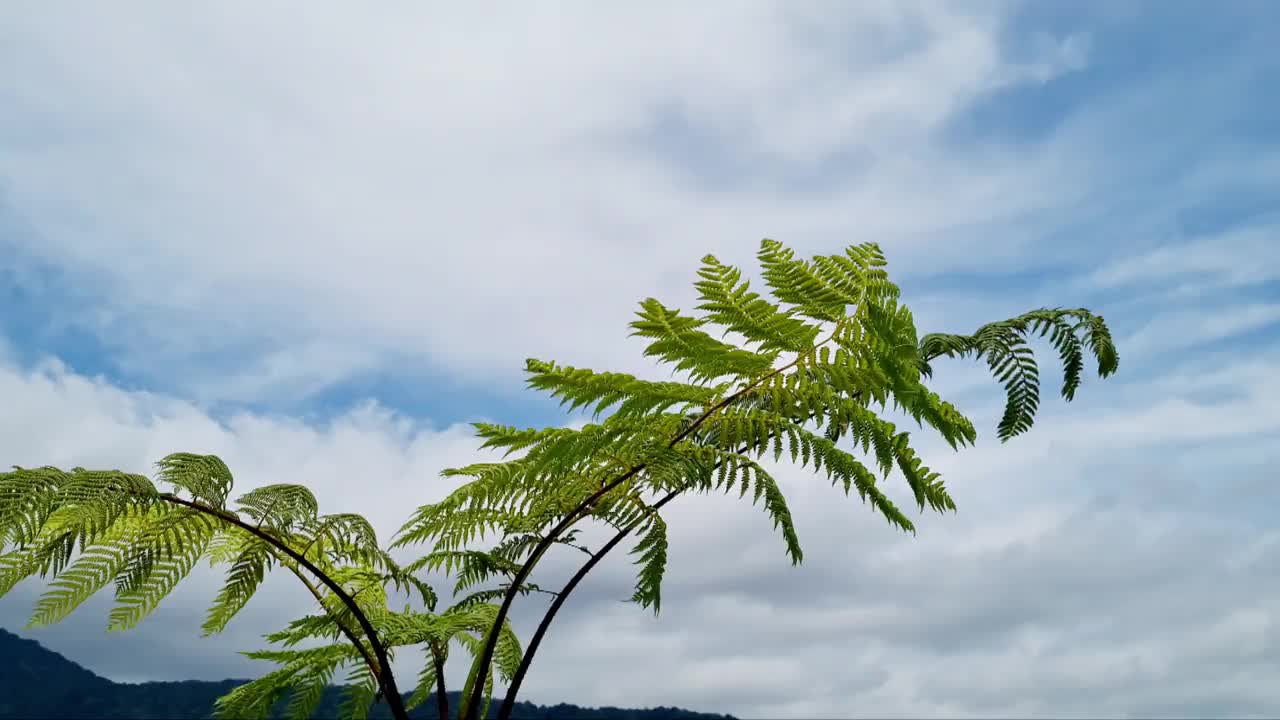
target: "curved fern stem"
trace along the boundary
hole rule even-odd
[[[324,602],[323,597],[318,588],[304,575],[300,571],[296,565],[284,565],[292,571],[314,597],[325,614],[331,616],[334,622],[360,654],[372,672],[379,677],[378,664],[375,658],[369,655],[369,651],[350,627],[338,617],[332,616]]]
[[[445,677],[443,672],[444,658],[437,642],[433,640],[428,643],[437,669],[435,679],[437,708],[440,720],[449,720],[449,703],[446,691]]]
[[[621,529],[595,553],[589,553],[590,557],[578,570],[558,593],[541,620],[525,651],[522,661],[516,673],[512,678],[502,705],[499,710],[498,720],[510,720],[518,693],[542,639],[545,635],[559,610],[568,597],[591,570],[611,551],[644,522],[642,517]],[[652,505],[650,510],[655,512],[689,489],[688,485],[671,491]],[[735,452],[742,454],[752,449],[753,444],[745,444]],[[713,465],[713,470],[723,463],[722,459]]]
[[[1035,311],[1002,323],[993,323],[983,327],[973,336],[944,335],[938,334],[926,337],[919,346],[920,362],[927,374],[930,370],[929,363],[943,356],[962,356],[967,353],[999,353],[1002,344],[1009,345],[1009,339],[994,334],[992,329],[1025,331],[1031,321],[1038,321],[1047,326],[1063,316],[1082,318],[1081,324],[1089,324],[1099,338],[1099,375],[1106,377],[1115,371],[1118,360],[1105,326],[1100,319],[1082,309],[1065,311]],[[529,643],[519,668],[513,677],[499,712],[499,720],[510,720],[521,684],[541,642],[558,612],[572,592],[592,569],[612,550],[644,522],[638,519],[620,530],[585,562],[560,591],[545,613]],[[1081,363],[1079,350],[1071,345],[1071,336],[1068,332],[1054,335],[1054,343],[1063,357],[1065,374],[1063,397],[1070,401],[1079,382]],[[1001,426],[1001,441],[1029,428],[1037,399],[1032,396],[1029,408],[1020,414],[1008,408]],[[656,511],[690,488],[686,486],[671,491],[652,506],[651,510]],[[737,453],[745,453],[753,447],[749,444],[738,449]],[[1015,396],[1011,393],[1009,405],[1015,407]],[[694,427],[706,420],[709,414],[702,416]],[[1030,373],[1034,376],[1035,369],[1032,361]],[[731,402],[749,389],[743,389]],[[1014,415],[1017,422],[1008,419]]]
[[[473,686],[467,704],[467,716],[461,720],[479,720],[478,712],[483,690],[482,686],[497,645],[499,630],[506,618],[516,595],[531,573],[535,564],[564,531],[581,519],[598,500],[640,472],[647,466],[641,462],[610,482],[603,484],[601,488],[580,503],[547,533],[535,547],[529,560],[521,566],[505,593],[492,629],[486,636],[485,644],[477,662],[480,674]],[[675,435],[666,447],[672,448],[695,431],[717,412],[732,404],[771,379],[798,365],[806,355],[801,352],[793,361],[764,375],[721,400],[707,410],[687,427]],[[839,333],[844,322],[837,320],[835,330],[829,338],[821,344],[825,345]]]
[[[181,498],[172,494],[164,493],[159,496],[164,501],[183,506],[202,513],[210,515],[230,524],[234,525],[268,543],[310,572],[328,588],[353,614],[367,638],[375,657],[368,660],[370,669],[377,678],[389,709],[396,720],[408,720],[408,714],[403,704],[403,699],[397,688],[386,648],[379,640],[376,631],[366,615],[351,596],[333,579],[305,557],[260,528],[247,524],[233,514]],[[363,648],[352,633],[349,638],[357,648]]]
[[[559,610],[566,600],[568,596],[605,555],[615,547],[642,522],[637,521],[619,531],[604,545],[590,557],[557,594],[539,624],[526,649],[520,666],[509,684],[507,694],[499,710],[498,720],[510,720],[516,698],[535,653]],[[680,494],[682,490],[673,490],[652,506],[655,511]]]

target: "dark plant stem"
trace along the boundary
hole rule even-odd
[[[442,655],[437,645],[434,641],[430,644],[436,671],[436,692],[438,713],[440,720],[449,720],[449,704],[446,692],[446,686],[443,671],[444,661]]]
[[[541,620],[522,657],[521,663],[512,679],[502,705],[499,711],[498,720],[510,720],[521,685],[544,636],[567,597],[604,556],[640,525],[641,521],[636,521],[616,533],[614,537],[595,553],[588,552],[590,558],[574,575],[558,593]],[[651,506],[651,510],[656,511],[689,488],[685,487],[670,492]],[[740,454],[750,451],[754,447],[764,447],[759,443],[743,445],[736,452]],[[716,462],[710,470],[715,471],[723,461]],[[858,392],[852,396],[857,397],[862,393]],[[806,421],[813,418],[812,413]]]
[[[503,702],[499,710],[498,720],[509,720],[514,708],[515,701],[523,680],[542,639],[546,633],[560,608],[564,603],[568,596],[601,559],[638,526],[638,521],[617,532],[613,538],[592,555],[557,594],[544,616],[526,648],[520,665],[512,679]],[[676,490],[671,492],[652,506],[655,511],[677,496],[682,490]]]
[[[600,560],[641,524],[642,520],[637,520],[621,530],[595,553],[589,553],[591,557],[572,577],[558,593],[541,620],[522,657],[521,663],[512,679],[502,705],[499,711],[498,720],[509,720],[520,688],[540,644],[559,610],[571,593]],[[687,489],[682,488],[672,491],[652,505],[651,510],[656,512]],[[739,454],[749,451],[752,447],[748,445],[737,450]],[[714,471],[724,461],[717,461],[710,470]]]
[[[165,493],[159,496],[163,501],[183,506],[214,517],[238,527],[268,543],[309,571],[343,602],[353,614],[367,638],[375,656],[375,662],[370,662],[370,668],[378,679],[380,688],[386,699],[388,707],[395,720],[409,720],[402,698],[396,686],[386,649],[378,638],[377,632],[353,598],[335,581],[302,555],[261,529],[245,523],[232,513],[181,498],[173,494]],[[348,637],[358,649],[362,647],[353,634]]]
[[[466,720],[479,720],[478,715],[484,677],[496,649],[498,630],[508,615],[515,596],[530,574],[536,562],[563,532],[579,520],[584,512],[606,494],[643,470],[647,466],[642,463],[632,468],[614,480],[604,485],[581,503],[550,530],[537,544],[531,554],[530,560],[523,564],[505,593],[493,626],[487,635],[485,645],[479,660],[480,665],[479,676],[471,691]],[[699,427],[714,413],[733,402],[760,383],[783,371],[785,367],[774,371],[716,404],[672,440],[667,447],[673,447]]]
[[[460,720],[478,720],[479,706],[483,690],[485,675],[489,670],[496,648],[498,633],[508,615],[516,594],[531,573],[534,565],[563,532],[578,521],[600,498],[643,470],[647,464],[641,463],[602,487],[582,502],[543,537],[531,553],[530,559],[523,564],[505,593],[493,626],[487,634],[485,644],[479,660],[479,673],[475,684],[471,690],[467,706],[467,717]],[[695,431],[718,411],[734,403],[769,380],[800,364],[805,358],[816,355],[818,347],[823,346],[838,334],[843,326],[843,321],[837,321],[830,337],[801,353],[792,361],[767,373],[716,403],[670,441],[667,447],[672,448]]]

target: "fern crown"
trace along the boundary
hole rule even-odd
[[[226,579],[202,623],[205,635],[221,632],[246,605],[270,570],[279,567],[298,577],[315,599],[318,611],[265,638],[278,648],[247,653],[279,667],[219,700],[218,714],[238,718],[265,717],[287,692],[289,717],[308,718],[334,674],[347,667],[347,717],[363,717],[380,692],[403,715],[389,665],[397,648],[421,647],[424,661],[410,708],[433,693],[443,698],[443,668],[453,647],[472,657],[464,694],[464,717],[486,712],[496,674],[517,686],[528,661],[505,616],[515,594],[550,593],[559,604],[580,576],[558,594],[529,582],[529,574],[548,551],[585,552],[589,568],[624,537],[636,534],[634,602],[658,612],[670,543],[662,508],[680,494],[736,492],[767,512],[793,564],[804,556],[786,497],[763,462],[787,460],[813,470],[904,532],[916,532],[911,520],[881,486],[896,469],[918,509],[945,512],[956,507],[939,474],[927,467],[912,445],[912,434],[884,417],[890,408],[939,434],[954,450],[974,443],[978,432],[964,414],[926,386],[939,357],[984,360],[1007,396],[996,434],[1003,442],[1030,429],[1040,403],[1039,370],[1030,341],[1046,338],[1063,364],[1061,396],[1074,399],[1090,353],[1102,378],[1116,372],[1119,358],[1104,320],[1082,308],[1039,309],[962,334],[919,334],[877,244],[852,245],[844,253],[803,260],[775,240],[764,240],[757,254],[768,296],[752,290],[740,271],[707,254],[698,270],[696,316],[649,298],[641,302],[631,333],[647,342],[644,352],[689,379],[660,381],[531,359],[525,363],[529,387],[548,393],[570,410],[590,410],[592,421],[581,428],[524,428],[476,422],[481,447],[503,451],[503,459],[444,470],[462,484],[443,500],[416,508],[385,550],[367,519],[352,513],[322,514],[315,495],[302,484],[268,484],[231,499],[234,479],[226,464],[214,456],[178,452],[158,462],[155,479],[117,471],[19,467],[0,476],[0,596],[29,576],[48,578],[48,589],[35,606],[31,625],[56,623],[110,583],[115,589],[108,630],[134,628],[203,559],[226,568]],[[578,543],[576,526],[586,520],[615,528],[615,540],[595,551]],[[455,604],[437,613],[438,595],[421,573],[451,575]],[[391,591],[415,594],[425,609],[394,611],[387,605]],[[402,567],[389,550],[425,543],[431,551]]]

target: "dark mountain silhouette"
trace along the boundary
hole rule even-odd
[[[214,700],[246,680],[119,683],[100,677],[38,643],[0,629],[0,720],[38,720],[43,718],[69,720],[185,720],[211,717]],[[731,716],[698,713],[681,709],[660,707],[652,709],[586,708],[568,704],[545,706],[519,702],[512,716],[525,720],[733,720]],[[314,718],[337,718],[342,689],[330,686]],[[433,698],[409,713],[414,719],[437,720]],[[369,720],[387,720],[391,717],[384,703],[372,705]],[[456,713],[461,693],[450,692],[450,707]],[[499,702],[496,698],[490,708],[490,717],[495,717]],[[274,717],[278,717],[286,704],[282,700]]]

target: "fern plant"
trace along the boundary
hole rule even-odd
[[[632,600],[658,613],[668,550],[667,527],[660,510],[681,494],[737,491],[768,512],[794,565],[804,557],[784,494],[759,460],[786,456],[857,496],[896,528],[915,533],[910,517],[881,490],[880,482],[896,469],[907,482],[919,511],[956,509],[938,474],[927,467],[912,446],[910,433],[881,416],[890,406],[938,432],[954,450],[976,441],[976,429],[964,415],[926,386],[936,358],[971,356],[985,361],[1006,392],[1006,406],[996,432],[1002,442],[1030,429],[1039,404],[1039,372],[1029,339],[1046,336],[1064,363],[1063,398],[1071,401],[1081,381],[1086,350],[1094,355],[1100,377],[1115,373],[1119,358],[1104,320],[1084,309],[1042,309],[981,327],[973,334],[919,334],[888,275],[884,255],[875,243],[852,246],[840,254],[801,260],[777,241],[764,240],[758,252],[764,281],[778,303],[752,291],[738,270],[706,255],[698,272],[699,317],[669,308],[654,298],[643,300],[632,333],[649,340],[645,353],[688,374],[689,382],[658,382],[531,359],[527,362],[528,386],[550,393],[570,409],[589,408],[595,422],[579,429],[527,429],[480,423],[475,426],[485,448],[500,448],[515,459],[454,469],[444,474],[471,478],[444,501],[420,507],[392,545],[432,542],[458,548],[484,533],[523,539],[524,555],[502,599],[497,618],[505,619],[517,594],[545,553],[584,520],[605,523],[616,531],[557,593],[534,634],[498,714],[509,719],[522,680],[553,618],[586,574],[629,535],[640,536],[632,551],[639,569]],[[496,647],[497,635],[488,635],[478,666]],[[737,345],[722,339],[731,331],[745,340]]]
[[[689,381],[654,381],[529,359],[528,384],[594,416],[585,427],[532,429],[477,422],[482,447],[505,450],[507,459],[445,470],[465,482],[444,500],[417,508],[387,549],[427,543],[431,551],[401,568],[379,545],[370,525],[357,514],[320,515],[313,495],[302,485],[270,485],[239,498],[239,513],[226,509],[232,475],[216,457],[180,454],[162,460],[158,477],[176,490],[162,493],[145,477],[117,472],[20,468],[0,476],[0,539],[10,551],[0,556],[0,595],[31,574],[53,578],[32,623],[56,622],[113,579],[118,603],[109,628],[131,628],[203,557],[231,568],[204,626],[206,634],[219,631],[243,607],[269,569],[281,565],[305,583],[322,610],[266,638],[284,648],[247,654],[281,667],[221,698],[217,712],[227,717],[263,717],[288,691],[291,717],[306,717],[339,667],[350,666],[346,713],[361,717],[372,701],[384,696],[394,718],[408,717],[389,664],[394,648],[422,645],[426,659],[410,706],[435,693],[441,718],[448,717],[442,669],[453,644],[473,656],[458,716],[473,720],[487,714],[496,672],[508,687],[498,716],[508,718],[536,650],[566,598],[606,555],[633,535],[637,575],[632,600],[658,613],[669,545],[662,509],[681,494],[736,491],[768,512],[794,565],[804,556],[784,494],[760,460],[785,456],[859,498],[894,527],[914,534],[911,518],[880,487],[894,469],[903,476],[918,509],[944,512],[957,507],[942,482],[913,449],[910,434],[882,416],[891,407],[939,433],[954,450],[976,441],[976,429],[965,416],[927,387],[934,361],[945,356],[984,360],[1007,394],[997,434],[1002,442],[1030,429],[1040,402],[1038,368],[1029,340],[1046,337],[1063,362],[1062,397],[1071,401],[1082,379],[1086,351],[1103,378],[1117,371],[1118,357],[1105,322],[1085,309],[1042,309],[980,327],[972,335],[919,334],[876,244],[855,245],[840,254],[801,260],[775,240],[764,240],[757,255],[775,302],[751,290],[739,271],[707,255],[698,273],[699,318],[645,299],[631,328],[648,342],[645,353],[687,374]],[[535,566],[556,546],[588,556],[564,588],[548,592],[529,581]],[[523,654],[507,620],[516,596],[545,593],[553,599]],[[455,605],[436,615],[436,597],[418,572],[453,575]],[[419,591],[429,612],[387,609],[387,587]],[[578,525],[602,522],[615,533],[594,551],[577,543]],[[326,643],[311,649],[291,649],[306,639]],[[744,341],[726,342],[729,331]]]
[[[108,631],[129,630],[149,614],[204,557],[212,566],[229,565],[226,580],[209,610],[202,628],[205,637],[222,631],[251,598],[269,570],[280,566],[296,576],[316,600],[321,612],[293,621],[286,630],[265,637],[285,648],[245,653],[249,657],[277,662],[281,667],[219,699],[215,711],[222,718],[264,718],[287,692],[287,717],[309,718],[336,670],[349,667],[343,713],[347,717],[364,718],[372,702],[384,699],[397,719],[434,692],[442,720],[449,718],[443,671],[451,644],[475,653],[492,627],[499,627],[496,653],[490,655],[483,674],[473,669],[469,682],[480,682],[485,708],[491,696],[493,671],[510,680],[519,664],[522,650],[508,623],[497,619],[498,606],[478,596],[434,615],[437,597],[432,587],[415,574],[420,567],[401,567],[378,544],[374,529],[363,516],[348,513],[321,515],[312,491],[301,485],[281,484],[257,488],[238,498],[236,512],[226,507],[234,479],[218,457],[179,452],[158,462],[157,479],[172,486],[172,492],[163,492],[146,476],[107,471],[14,468],[0,478],[0,596],[31,575],[49,578],[48,589],[37,601],[29,627],[59,622],[95,593],[114,581],[116,606],[110,613]],[[428,651],[418,688],[406,707],[389,666],[397,647],[423,645]],[[419,594],[429,612],[387,608],[387,587]],[[290,649],[309,640],[324,642],[318,648]]]

